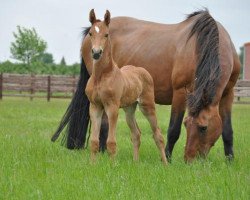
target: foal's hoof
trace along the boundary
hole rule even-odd
[[[166,165],[167,167],[168,163],[167,159],[161,159],[162,162],[165,167]]]
[[[113,153],[109,152],[108,151],[109,158],[111,162],[115,162],[116,158],[115,160],[116,156],[116,152],[111,152]]]
[[[91,152],[90,157],[90,162],[91,164],[95,164],[97,160],[97,154],[95,152]]]

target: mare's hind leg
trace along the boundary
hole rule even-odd
[[[165,164],[167,164],[167,162],[164,147],[164,139],[159,128],[157,124],[157,119],[155,111],[154,95],[148,91],[143,95],[140,98],[140,105],[139,103],[140,109],[149,122],[152,130],[153,132],[153,137],[158,148],[160,152],[162,161]]]
[[[124,110],[126,114],[126,120],[129,127],[131,131],[131,136],[133,144],[134,151],[134,155],[133,157],[134,161],[138,161],[139,159],[139,155],[140,141],[140,137],[141,133],[137,124],[135,117],[135,112],[137,104],[137,102],[128,107],[124,108]]]
[[[232,160],[234,156],[233,149],[233,132],[231,120],[231,112],[234,95],[233,94],[233,89],[232,89],[224,96],[223,96],[220,102],[220,114],[222,121],[223,126],[222,137],[223,139],[225,156],[230,160]]]
[[[97,153],[99,149],[99,136],[101,124],[102,117],[103,113],[103,109],[100,107],[93,104],[90,104],[90,116],[92,124],[91,129],[90,147],[91,149],[91,160],[94,161]]]

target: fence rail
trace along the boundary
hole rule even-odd
[[[78,82],[79,76],[52,75],[45,75],[23,74],[14,74],[0,73],[0,100],[4,96],[27,97],[31,100],[34,98],[47,98],[47,101],[50,101],[51,98],[71,98],[75,91],[77,82]],[[245,101],[245,99],[249,99],[250,95],[250,81],[244,80],[239,80],[236,85],[234,89],[235,89],[235,102],[242,103],[250,103],[250,101]]]

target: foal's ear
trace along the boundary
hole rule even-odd
[[[109,25],[110,21],[110,14],[109,10],[106,10],[105,16],[104,17],[104,21],[107,26]]]
[[[96,18],[95,14],[94,9],[91,9],[91,10],[89,14],[89,21],[90,21],[92,25],[96,22]]]

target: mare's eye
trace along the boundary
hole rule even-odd
[[[89,36],[92,36],[92,34],[93,33],[89,32]]]
[[[106,39],[108,36],[108,34],[105,34]]]
[[[198,128],[201,134],[202,132],[203,134],[207,132],[207,126],[199,126]]]

